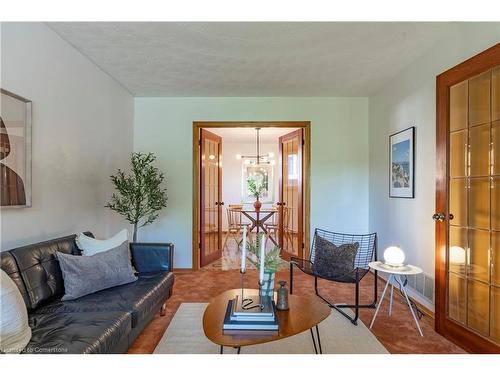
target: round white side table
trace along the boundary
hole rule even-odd
[[[375,262],[370,262],[369,267],[379,272],[389,273],[389,277],[386,284],[379,302],[378,302],[376,310],[369,327],[371,329],[374,323],[386,293],[389,285],[391,285],[391,290],[389,310],[389,316],[392,316],[392,307],[394,286],[392,282],[394,281],[398,282],[405,297],[408,306],[421,336],[423,336],[418,320],[411,306],[406,290],[405,284],[401,277],[404,276],[419,274],[423,272],[421,268],[411,265],[406,265],[399,267],[393,267],[385,265],[382,261],[377,261]]]

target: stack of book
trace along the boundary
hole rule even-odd
[[[264,297],[262,301],[263,309],[259,307],[249,309],[247,304],[242,301],[240,296],[237,296],[233,299],[228,301],[228,304],[224,321],[223,328],[225,330],[246,330],[269,331],[274,331],[278,330],[278,322],[275,303],[271,297]],[[259,296],[252,296],[251,298],[255,303],[259,302]]]

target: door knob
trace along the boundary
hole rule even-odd
[[[223,206],[224,204],[224,202],[219,202],[219,205]]]
[[[435,213],[432,217],[433,220],[437,221],[442,222],[446,220],[446,215],[443,213]],[[448,216],[448,219],[453,221],[454,215],[450,213]]]

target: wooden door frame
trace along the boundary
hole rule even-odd
[[[304,175],[304,190],[303,194],[304,198],[303,206],[304,214],[304,257],[307,258],[309,253],[310,235],[310,183],[311,139],[311,125],[310,121],[195,121],[193,124],[192,140],[193,160],[193,181],[192,214],[192,269],[197,271],[200,267],[200,247],[199,225],[200,219],[199,215],[200,197],[199,191],[200,185],[200,168],[199,161],[200,155],[199,142],[200,132],[202,128],[254,128],[258,127],[263,128],[302,128],[304,131],[304,147],[303,151]]]
[[[436,167],[437,171],[436,178],[436,212],[443,212],[447,218],[449,214],[448,205],[448,198],[449,190],[448,183],[449,175],[448,171],[449,155],[449,97],[450,87],[494,67],[500,64],[500,43],[499,43],[437,76],[436,81]],[[448,241],[448,220],[441,222],[436,222],[435,229],[435,279],[436,283],[435,290],[435,327],[436,331],[470,352],[493,353],[500,353],[500,346],[487,339],[472,333],[456,323],[446,318],[446,303],[447,299],[446,292],[447,287],[446,276],[446,245]]]
[[[221,246],[222,242],[221,230],[222,226],[222,206],[219,204],[222,200],[222,174],[221,161],[223,145],[222,144],[222,137],[219,136],[207,130],[202,128],[200,132],[200,141],[204,138],[218,143],[218,179],[217,204],[216,202],[217,210],[217,245],[219,249],[215,258],[208,261],[209,263],[218,259],[218,254],[222,252]],[[205,177],[206,168],[202,167],[203,162],[201,157],[200,159],[200,181],[203,182]],[[200,206],[204,206],[204,200],[205,196],[200,189]],[[200,228],[204,228],[205,224],[204,215],[200,215]],[[200,150],[202,156],[205,145],[203,143],[200,143]],[[200,247],[200,264],[202,256]],[[200,238],[200,243],[203,243],[203,238]]]

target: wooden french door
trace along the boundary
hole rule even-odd
[[[500,43],[455,67],[437,77],[437,162],[436,213],[433,217],[436,223],[436,330],[471,352],[500,353]]]
[[[279,138],[279,159],[280,165],[279,194],[280,198],[277,204],[279,208],[279,219],[278,232],[279,244],[282,250],[282,254],[285,259],[289,259],[293,256],[302,258],[304,245],[303,240],[304,236],[303,223],[303,183],[304,179],[303,154],[304,138],[303,129],[298,129]]]
[[[222,200],[222,170],[221,166],[222,148],[222,138],[204,129],[201,129],[200,140],[200,201],[200,266],[202,267],[220,258],[222,254],[221,248],[222,236]]]

